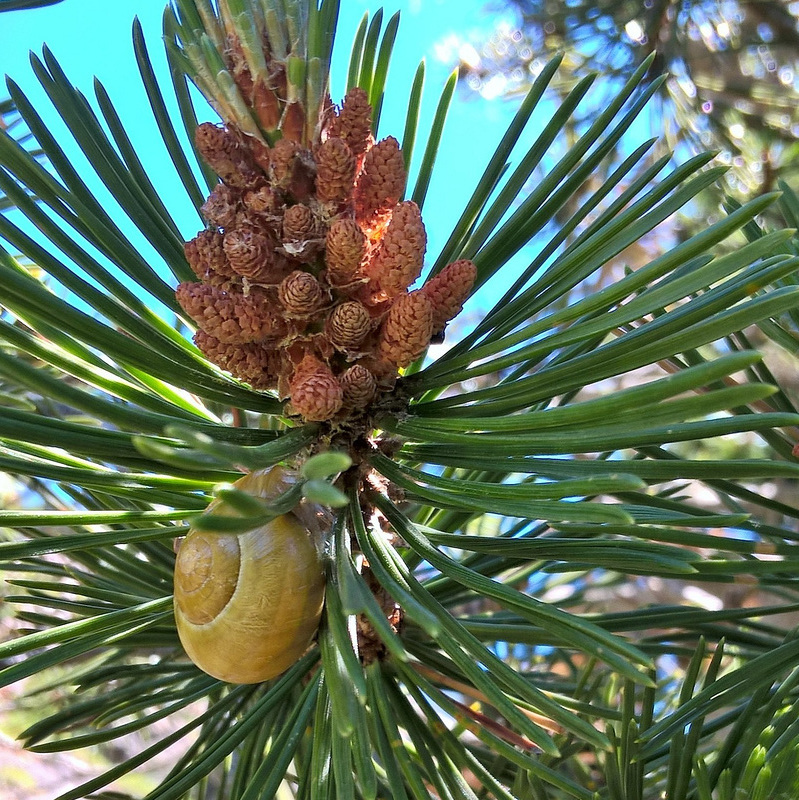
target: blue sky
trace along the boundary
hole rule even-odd
[[[47,44],[72,82],[89,97],[93,94],[92,80],[95,75],[102,81],[140,152],[142,161],[155,172],[171,173],[171,168],[159,143],[135,64],[131,39],[131,20],[138,14],[157,70],[164,66],[160,36],[164,0],[67,0],[46,8],[6,13],[0,17],[0,71],[12,76],[53,126],[59,126],[29,65],[29,51],[40,53],[42,42]],[[457,49],[452,43],[489,31],[499,18],[487,9],[484,0],[396,0],[383,4],[386,21],[396,10],[402,15],[389,78],[380,134],[401,137],[411,80],[419,60],[424,58],[427,66],[426,88],[419,142],[422,146],[439,92],[456,63]],[[431,257],[440,248],[515,110],[516,102],[492,102],[460,90],[456,95],[445,132],[444,145],[436,170],[439,180],[432,184],[425,207]],[[365,11],[374,12],[380,5],[366,0],[343,0],[333,69],[332,94],[338,100],[343,91],[350,42]],[[162,184],[170,209],[189,238],[199,226],[184,197],[171,177]],[[66,136],[61,145],[70,148]],[[170,191],[176,192],[170,203]]]

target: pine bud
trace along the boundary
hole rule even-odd
[[[281,113],[279,100],[275,93],[263,79],[259,79],[252,87],[252,105],[261,126],[264,130],[273,131],[277,129],[280,121]]]
[[[392,137],[387,137],[376,144],[368,151],[364,159],[362,171],[358,179],[355,191],[356,216],[360,219],[368,219],[395,206],[399,201],[404,191],[406,176],[403,157],[396,139]]]
[[[368,265],[367,271],[372,282],[389,298],[397,296],[406,290],[419,276],[422,269],[427,242],[425,229],[418,206],[413,201],[406,201],[396,206],[378,252]]]
[[[287,275],[278,287],[278,298],[288,314],[292,316],[307,316],[318,310],[323,304],[325,299],[323,289],[314,276],[309,273],[300,270],[296,270]]]
[[[345,141],[340,138],[334,137],[326,140],[318,149],[316,153],[317,172],[316,183],[316,194],[320,202],[338,202],[346,200],[352,191],[355,178],[356,161],[354,155]]]
[[[247,63],[245,55],[241,47],[240,41],[236,35],[233,34],[228,37],[228,55],[232,63],[234,80],[242,96],[250,102],[253,92],[253,83],[252,74]]]
[[[242,147],[233,133],[225,128],[206,121],[195,129],[195,143],[198,150],[208,164],[227,185],[241,187],[251,184],[257,177],[247,151]]]
[[[194,334],[194,342],[207,359],[221,368],[229,372],[236,378],[249,384],[256,389],[271,389],[276,387],[281,361],[279,352],[259,343],[231,344],[222,342],[200,329]]]
[[[470,294],[476,278],[477,268],[471,260],[462,259],[445,266],[440,273],[426,283],[421,290],[430,300],[433,310],[433,335],[440,333],[445,327],[447,323],[459,313],[463,304]]]
[[[372,109],[369,103],[366,91],[359,87],[354,87],[348,92],[343,101],[341,109],[337,117],[332,120],[329,132],[331,136],[343,139],[347,144],[356,159],[365,153],[371,141],[371,129]]]
[[[298,378],[292,380],[290,386],[290,398],[293,411],[303,417],[308,421],[324,421],[330,419],[341,409],[343,402],[343,391],[337,380],[328,367],[322,364],[322,367],[308,374],[303,374]]]
[[[333,222],[328,231],[326,239],[326,263],[329,282],[335,286],[342,286],[355,279],[368,251],[368,241],[362,230],[353,219],[345,218],[339,218]]]
[[[365,306],[357,301],[347,301],[335,307],[327,319],[327,331],[330,341],[336,346],[342,349],[354,349],[362,342],[370,330],[372,322],[371,316]]]
[[[299,142],[305,141],[306,114],[303,104],[298,101],[291,101],[286,104],[281,118],[280,129],[284,137]]]
[[[391,307],[382,328],[377,349],[378,356],[400,367],[405,367],[420,356],[429,344],[432,333],[433,315],[432,305],[426,296],[418,291],[399,297]]]
[[[183,309],[202,329],[223,343],[241,344],[279,338],[286,334],[286,324],[278,310],[274,308],[267,297],[261,293],[242,294],[199,283],[180,283],[176,290],[176,298]]]
[[[201,207],[201,213],[211,223],[225,229],[234,225],[239,208],[239,192],[223,184],[218,184]]]
[[[375,377],[367,368],[359,364],[355,364],[346,370],[338,379],[342,389],[344,406],[354,410],[362,410],[370,403],[376,394],[377,384]]]
[[[184,250],[188,262],[193,272],[202,280],[206,280],[213,274],[231,277],[235,274],[229,263],[223,247],[223,235],[217,231],[203,230],[191,240],[185,243]]]

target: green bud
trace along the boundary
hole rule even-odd
[[[342,507],[347,505],[349,501],[346,495],[328,482],[322,480],[314,479],[306,482],[303,486],[303,492],[305,497],[313,502],[326,506],[333,507]]]
[[[328,451],[314,456],[306,461],[302,468],[302,476],[310,481],[314,481],[324,479],[337,474],[349,468],[353,464],[350,456],[343,452],[337,451]]]
[[[231,510],[243,516],[258,516],[262,515],[269,510],[269,506],[262,500],[227,483],[217,485],[214,491],[214,495],[226,506]],[[225,513],[220,507],[219,512]]]

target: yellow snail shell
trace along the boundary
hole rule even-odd
[[[223,681],[241,684],[261,682],[279,675],[303,655],[317,630],[324,600],[324,571],[320,554],[321,519],[323,511],[302,506],[296,512],[283,515],[263,526],[239,535],[219,534],[190,530],[180,547],[176,560],[174,582],[174,605],[178,634],[188,657],[203,671]],[[250,473],[235,482],[236,488],[266,499],[273,497],[291,483],[291,474],[278,468]],[[213,501],[208,510],[225,514],[225,508]]]

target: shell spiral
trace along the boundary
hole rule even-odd
[[[317,630],[324,600],[324,572],[317,546],[307,526],[294,514],[285,514],[262,526],[240,535],[213,534],[192,529],[181,545],[175,565],[174,596],[175,617],[180,640],[189,658],[201,669],[216,678],[232,683],[257,683],[277,676],[303,655]],[[269,486],[275,482],[274,470],[246,475],[236,483],[237,487],[267,497],[273,494]]]

